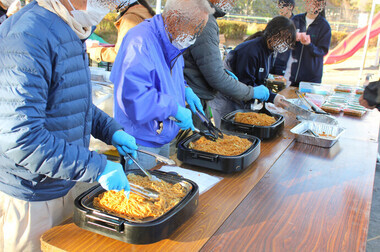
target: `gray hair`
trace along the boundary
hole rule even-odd
[[[185,8],[189,11],[188,12],[191,16],[192,10],[197,9],[200,11],[205,12],[208,14],[213,14],[215,10],[213,9],[208,1],[209,0],[167,0],[164,10],[162,15],[164,16],[168,12],[181,10]],[[187,4],[189,4],[193,5],[193,8],[189,9],[188,10]]]

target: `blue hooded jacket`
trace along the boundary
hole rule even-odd
[[[265,38],[261,36],[256,38],[242,43],[237,46],[234,50],[230,51],[227,56],[226,63],[231,70],[238,78],[241,82],[254,87],[261,85],[265,85],[265,81],[269,74],[270,66],[270,59],[273,51],[270,50],[266,44]],[[268,101],[273,103],[275,96],[277,95],[271,92]]]
[[[309,26],[306,31],[306,13],[295,15],[292,19],[296,27],[298,32],[306,32],[311,38],[311,43],[306,46],[297,41],[295,48],[292,52],[292,57],[297,60],[291,66],[291,73],[290,80],[294,86],[298,86],[300,81],[321,83],[323,72],[323,57],[328,53],[331,39],[331,29],[329,24],[325,18],[319,15],[316,18]]]
[[[144,146],[153,147],[159,147],[170,142],[180,130],[176,123],[168,119],[169,116],[175,116],[179,105],[185,107],[185,83],[183,71],[184,63],[182,52],[172,45],[166,33],[163,20],[161,15],[156,15],[153,18],[146,20],[128,31],[121,45],[113,66],[110,79],[114,84],[115,102],[114,111],[116,120],[121,123],[125,130],[136,138],[136,142]],[[158,133],[161,121],[163,124],[162,132]]]
[[[88,150],[90,134],[110,144],[113,133],[121,127],[118,123],[92,104],[90,77],[87,55],[83,43],[69,26],[57,15],[39,6],[36,2],[32,2],[13,15],[0,26],[0,96],[0,190],[9,195],[27,201],[46,201],[64,196],[74,186],[75,181],[94,182],[106,165],[106,156]]]

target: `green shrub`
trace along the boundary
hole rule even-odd
[[[246,22],[237,21],[223,20],[217,20],[219,27],[220,30],[220,34],[224,34],[225,38],[228,39],[243,39],[247,32],[247,28],[248,26]]]
[[[265,28],[267,24],[265,24],[259,23],[261,24],[255,23],[249,23],[248,26],[246,35],[248,35],[248,36],[253,34],[259,31],[263,31]]]
[[[108,13],[104,18],[97,26],[95,33],[109,43],[113,44],[116,43],[117,39],[117,30],[115,26],[114,25],[114,21],[115,23],[118,14],[116,13]]]

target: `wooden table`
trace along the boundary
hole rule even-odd
[[[380,112],[372,111],[360,119],[341,115],[337,117],[341,126],[347,129],[335,146],[327,149],[296,142],[289,130],[298,123],[291,113],[286,113],[285,128],[281,136],[269,141],[262,141],[260,157],[247,169],[239,173],[227,175],[199,168],[182,165],[190,169],[224,177],[218,184],[200,196],[198,209],[194,215],[174,232],[169,238],[149,245],[137,245],[129,244],[81,229],[69,220],[61,225],[48,230],[41,238],[43,251],[186,251],[343,251],[365,251],[376,163]],[[287,97],[293,97],[294,89],[288,89],[282,93]]]

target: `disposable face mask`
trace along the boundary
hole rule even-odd
[[[289,47],[288,47],[287,43],[283,42],[277,45],[273,46],[273,51],[277,52],[278,53],[283,53],[287,51]]]
[[[74,19],[84,27],[88,27],[95,26],[100,23],[100,22],[109,11],[110,11],[108,7],[96,3],[95,1],[91,0],[87,0],[87,3],[86,10],[76,10],[72,4],[70,0],[68,0],[68,1],[70,5],[73,9],[70,14],[72,14]]]
[[[174,45],[177,49],[181,50],[185,49],[189,47],[193,44],[195,43],[196,39],[194,36],[191,36],[187,34],[178,37],[172,41],[173,47]]]

